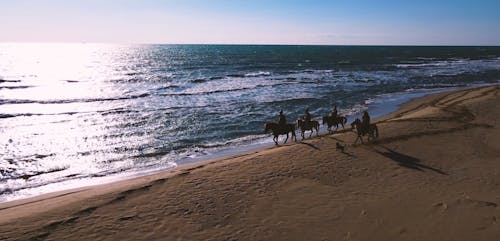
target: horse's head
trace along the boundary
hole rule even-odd
[[[264,125],[265,128],[264,133],[267,133],[269,131],[270,127],[270,123],[268,122],[267,121]]]
[[[357,118],[350,124],[352,129],[356,128],[361,122],[359,118]]]
[[[303,122],[303,120],[301,119],[297,119],[297,123],[296,121],[298,127],[301,127]]]

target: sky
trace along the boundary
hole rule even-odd
[[[310,0],[53,0],[0,0],[0,42],[79,42],[182,44],[310,44],[333,45],[500,45],[500,0]]]

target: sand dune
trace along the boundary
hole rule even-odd
[[[394,113],[376,120],[381,136],[369,144],[352,145],[356,136],[349,131],[318,137],[294,144],[277,147],[222,160],[205,162],[184,167],[178,170],[111,184],[46,195],[30,199],[0,204],[0,240],[498,240],[500,236],[500,131],[500,85],[436,94],[413,100]],[[345,152],[336,151],[335,145],[338,141],[347,147]]]

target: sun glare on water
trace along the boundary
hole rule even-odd
[[[133,60],[135,47],[115,45],[93,44],[2,44],[0,51],[0,71],[3,89],[0,89],[0,113],[5,116],[16,116],[16,118],[4,118],[0,124],[0,141],[1,165],[6,167],[6,172],[2,173],[6,181],[0,182],[0,189],[5,192],[29,186],[33,187],[45,185],[50,181],[55,183],[59,180],[98,175],[103,170],[122,170],[133,167],[133,163],[120,151],[124,143],[131,142],[140,143],[148,140],[121,137],[107,140],[109,136],[119,135],[123,120],[106,116],[109,111],[128,108],[128,101],[113,101],[136,91],[122,87],[112,81],[121,79],[129,73],[137,70]],[[114,162],[108,161],[115,158]]]

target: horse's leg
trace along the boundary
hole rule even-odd
[[[283,144],[287,144],[286,143],[289,137],[289,135],[287,131],[286,138]]]

